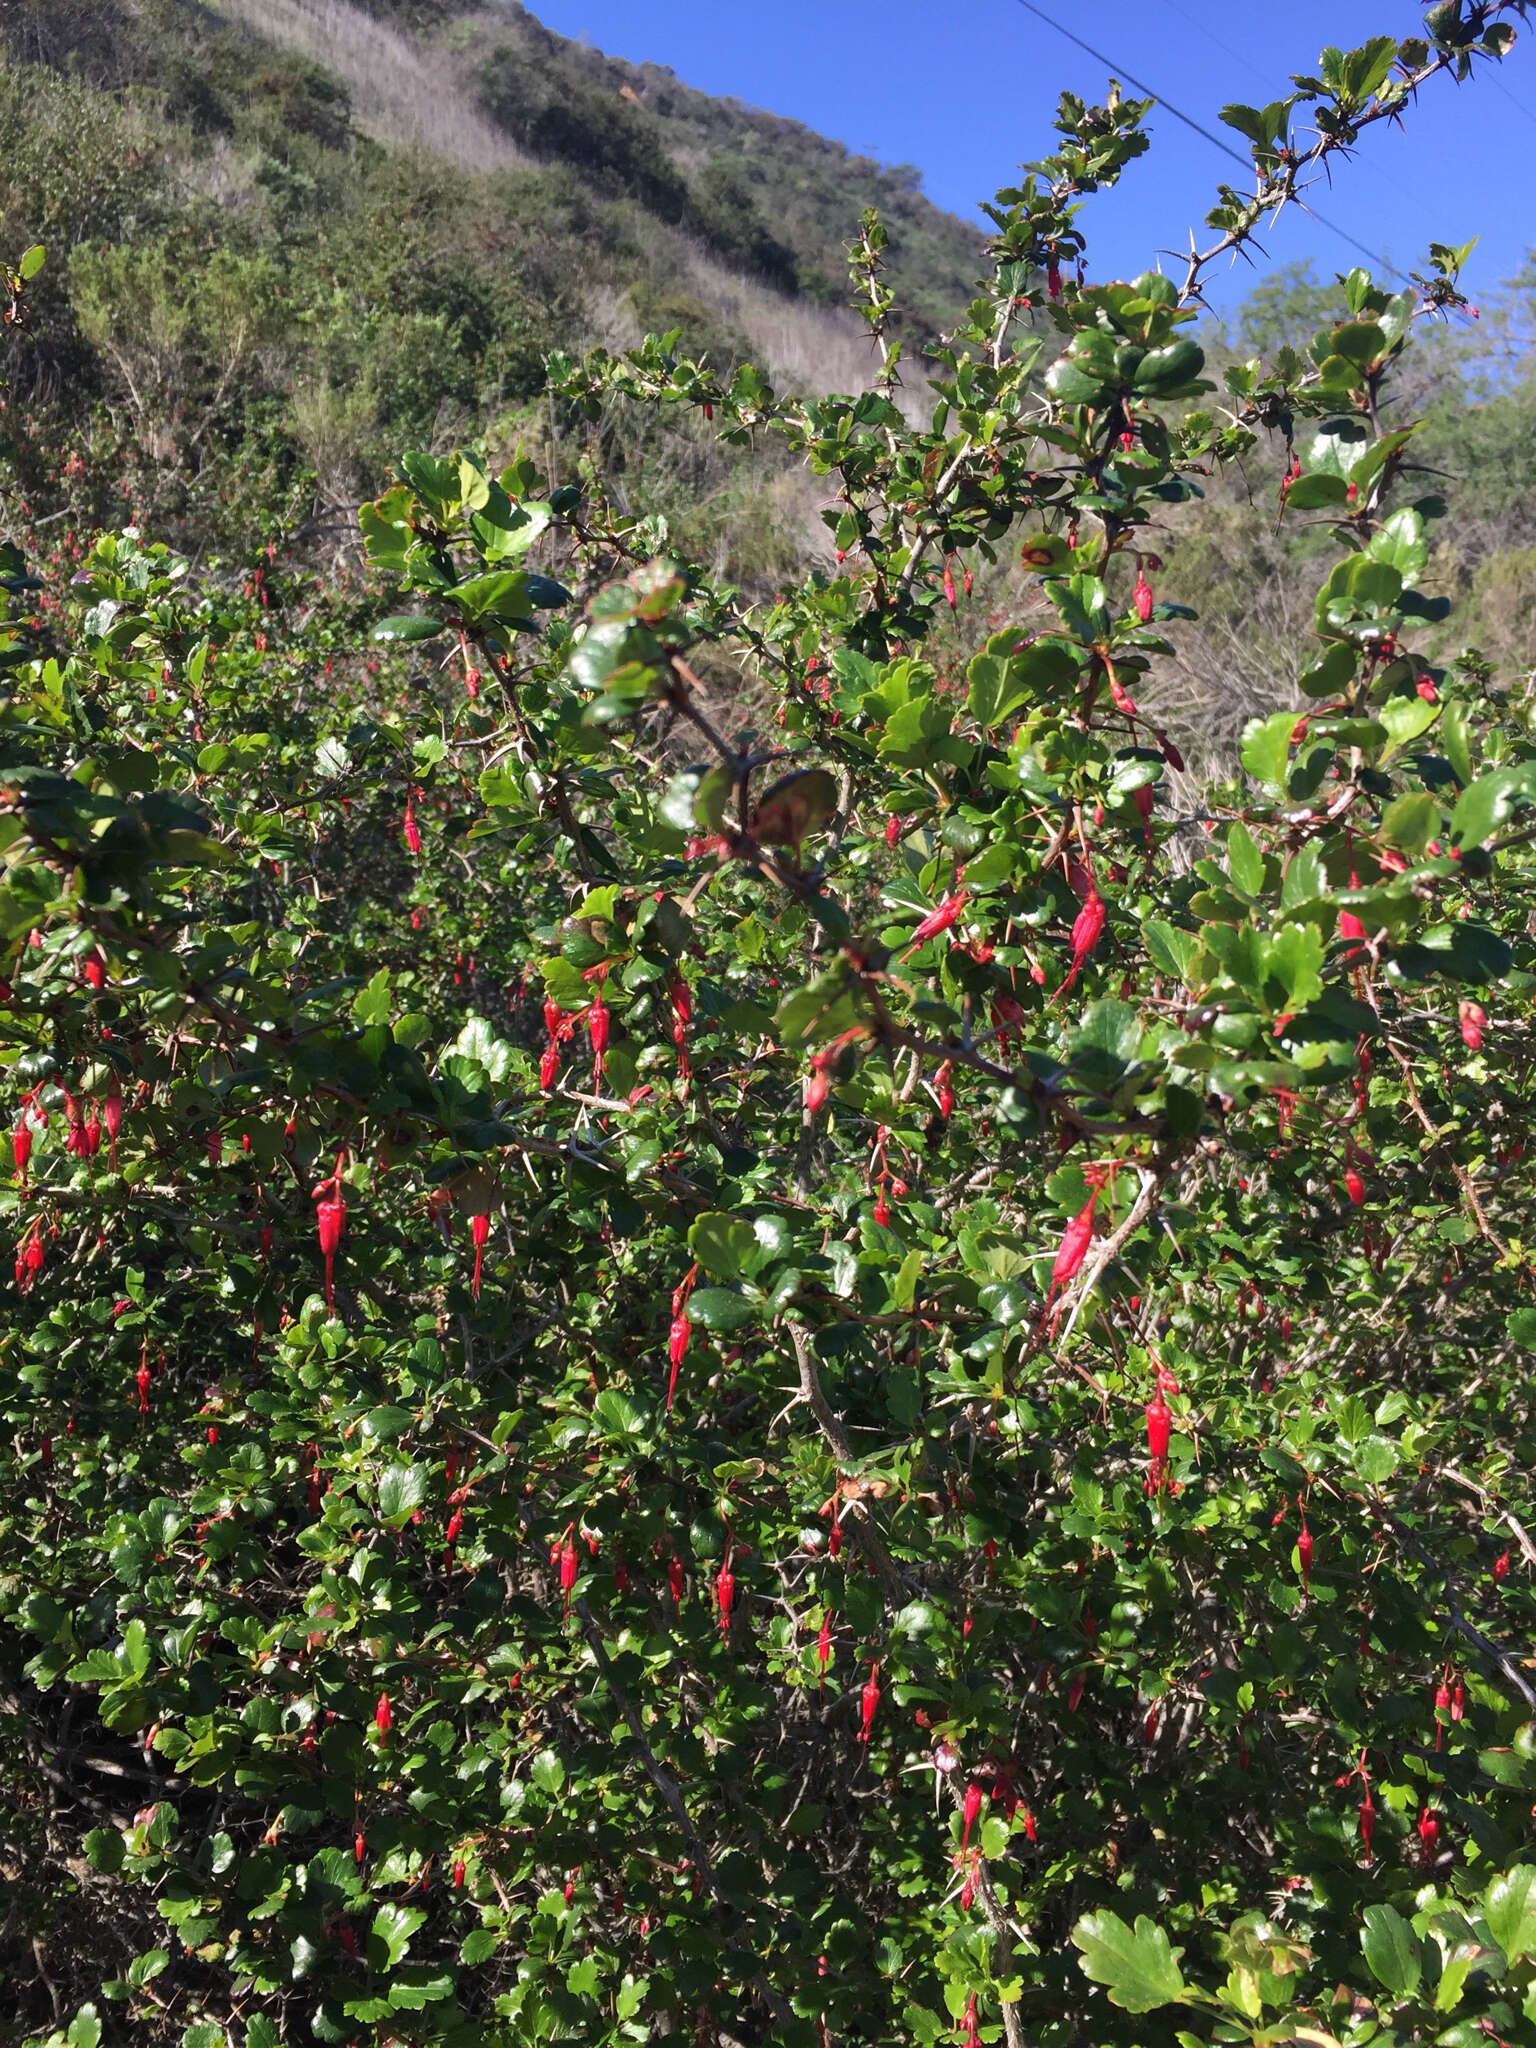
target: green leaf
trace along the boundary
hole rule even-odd
[[[425,1922],[428,1916],[425,1910],[390,1902],[379,1908],[374,1917],[369,1938],[370,1960],[376,1943],[383,1952],[384,1961],[377,1966],[392,1970],[406,1953],[412,1936]]]
[[[1343,476],[1319,471],[1302,474],[1290,487],[1286,495],[1286,509],[1298,511],[1315,510],[1341,505],[1347,501],[1348,486]]]
[[[552,1798],[558,1795],[564,1787],[566,1776],[565,1768],[558,1754],[553,1749],[545,1749],[536,1753],[530,1763],[529,1774],[534,1784]]]
[[[1026,705],[1047,700],[1063,684],[1077,677],[1078,665],[1071,653],[1057,641],[1039,641],[1017,648],[1017,634],[994,636],[987,649],[973,658],[968,669],[968,709],[983,730],[991,730]],[[1006,653],[999,651],[999,640],[1010,650]]]
[[[1397,1997],[1407,1997],[1415,1991],[1420,1981],[1421,1967],[1418,1941],[1411,1927],[1389,1903],[1377,1902],[1365,1908],[1360,1940],[1366,1962],[1379,1983]]]
[[[688,1242],[694,1258],[707,1272],[719,1279],[734,1280],[741,1277],[758,1252],[757,1236],[751,1225],[726,1213],[710,1212],[697,1218],[688,1232]]]
[[[1186,1999],[1186,1987],[1177,1963],[1184,1950],[1172,1948],[1165,1932],[1147,1916],[1138,1916],[1134,1930],[1115,1914],[1106,1910],[1082,1915],[1072,1930],[1072,1939],[1082,1952],[1080,1967],[1094,1981],[1104,1986],[1111,2001],[1127,2011],[1142,2013]]]
[[[18,275],[27,282],[41,271],[46,260],[45,250],[42,244],[34,244],[24,251],[18,260],[17,267]]]
[[[727,1332],[743,1327],[758,1320],[761,1311],[758,1303],[746,1295],[722,1288],[696,1288],[689,1301],[689,1314],[693,1322],[703,1329]]]
[[[1450,838],[1464,849],[1479,846],[1536,799],[1536,762],[1525,762],[1497,770],[1471,783],[1463,792],[1451,817]]]
[[[413,1463],[395,1463],[386,1470],[379,1484],[379,1516],[387,1527],[401,1528],[427,1499],[431,1482],[429,1473],[424,1465]]]
[[[1276,789],[1283,788],[1288,764],[1291,739],[1297,722],[1294,712],[1281,712],[1263,720],[1254,720],[1245,728],[1241,748],[1242,766],[1259,782]]]
[[[1512,1967],[1536,1951],[1536,1866],[1521,1864],[1503,1873],[1490,1883],[1484,1896],[1484,1915],[1490,1932]]]
[[[1229,872],[1235,885],[1249,896],[1256,897],[1263,887],[1265,868],[1264,858],[1246,827],[1240,822],[1234,822],[1228,832],[1227,844]]]
[[[372,639],[381,643],[417,644],[440,637],[447,630],[443,621],[423,615],[393,615],[377,623],[372,630]]]

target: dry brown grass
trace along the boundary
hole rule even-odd
[[[274,41],[300,50],[342,79],[350,90],[357,127],[380,141],[424,149],[469,172],[483,172],[527,164],[530,160],[499,126],[481,112],[452,64],[341,0],[215,0],[219,13]]]

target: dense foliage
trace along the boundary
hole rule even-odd
[[[0,1992],[27,2042],[604,2042],[1471,2043],[1536,2039],[1530,1295],[1533,707],[1525,678],[1430,656],[1449,606],[1422,587],[1437,523],[1400,409],[1420,323],[1459,314],[1458,251],[1436,244],[1412,290],[1343,278],[1344,317],[1210,379],[1192,326],[1207,269],[1371,126],[1503,57],[1523,0],[1446,0],[1418,38],[1332,50],[1273,107],[1226,111],[1254,152],[1253,194],[1223,193],[1185,275],[1084,284],[1077,206],[1143,152],[1146,102],[1061,103],[1059,146],[991,207],[993,270],[940,359],[929,423],[902,415],[880,220],[865,217],[853,279],[887,375],[865,394],[796,401],[681,354],[677,334],[549,367],[570,419],[682,415],[732,449],[774,439],[823,480],[837,564],[750,606],[587,453],[580,480],[418,452],[360,516],[369,587],[299,591],[266,556],[233,581],[132,527],[102,533],[63,583],[7,549],[0,645],[0,1056],[7,1074],[14,1291],[0,1352],[11,1481],[0,1517]],[[1319,568],[1294,707],[1254,720],[1227,775],[1191,797],[1178,742],[1137,699],[1191,619],[1151,542],[1162,521],[1243,458]],[[41,251],[6,279],[14,360],[44,344]],[[972,585],[1006,554],[1028,571],[1017,611],[979,621]]]

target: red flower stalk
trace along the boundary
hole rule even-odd
[[[388,1693],[381,1693],[375,1709],[375,1724],[381,1737],[387,1737],[392,1727],[392,1713]]]
[[[882,1694],[878,1682],[879,1663],[875,1660],[871,1666],[870,1677],[861,1690],[861,1726],[858,1739],[861,1744],[867,1747]]]
[[[1102,898],[1090,878],[1089,892],[1074,922],[1071,933],[1073,957],[1069,973],[1050,999],[1057,1002],[1074,984],[1088,959],[1095,950],[1106,920],[1106,909]]]
[[[963,1801],[962,1812],[963,1829],[962,1836],[962,1855],[967,1849],[971,1830],[980,1812],[984,1796],[983,1786],[973,1779],[967,1786]]]
[[[472,1290],[474,1300],[480,1299],[483,1252],[489,1236],[490,1219],[488,1214],[476,1214],[471,1217],[471,1236],[475,1254]]]

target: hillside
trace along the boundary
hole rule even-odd
[[[8,249],[43,240],[50,257],[27,345],[15,356],[6,415],[11,513],[82,527],[137,515],[199,556],[247,553],[255,538],[345,539],[356,502],[377,490],[401,446],[475,444],[502,461],[521,446],[560,462],[568,423],[541,400],[548,351],[632,346],[645,332],[681,328],[686,349],[724,365],[749,357],[801,389],[861,389],[871,373],[868,335],[842,302],[846,245],[865,206],[879,204],[892,226],[891,274],[914,343],[965,302],[981,256],[979,232],[925,201],[908,171],[886,171],[797,125],[695,93],[655,67],[622,67],[550,34],[520,8],[358,7],[335,0],[0,0],[0,236]],[[686,543],[710,548],[749,581],[773,577],[819,544],[815,494],[776,457],[732,455],[682,425],[625,449],[626,477]]]

